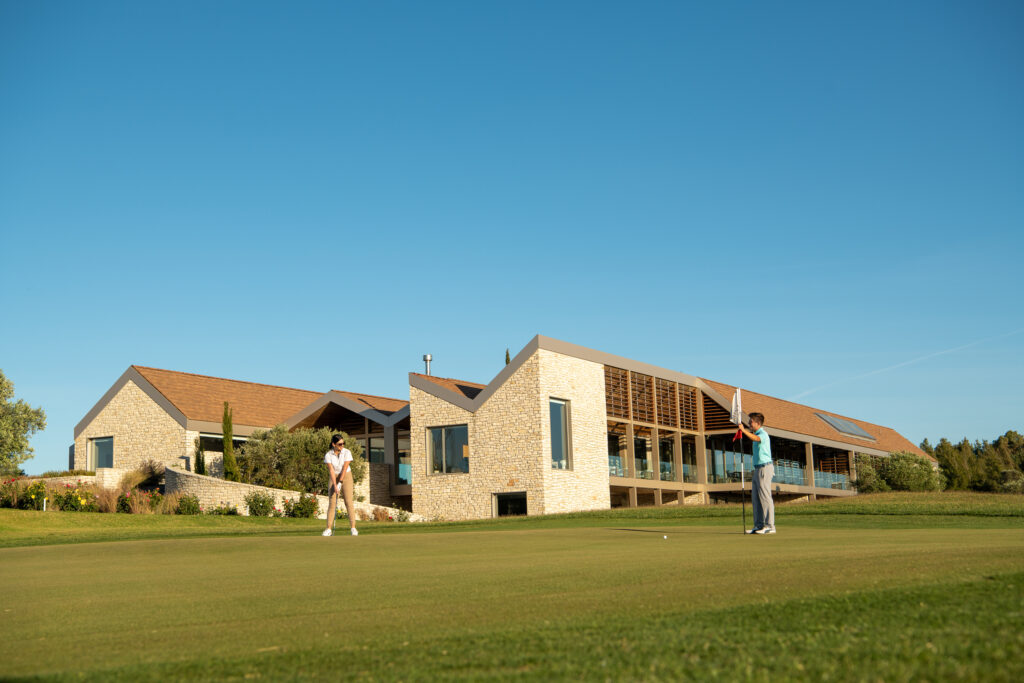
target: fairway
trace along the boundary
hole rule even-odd
[[[644,520],[645,526],[630,525],[625,517],[616,525],[418,533],[365,533],[357,538],[290,535],[142,540],[0,549],[0,575],[4,588],[0,672],[6,677],[38,675],[77,678],[243,677],[424,679],[437,677],[690,678],[872,678],[957,677],[1013,680],[1023,675],[1024,633],[1024,530],[1019,519],[989,520],[975,529],[943,524],[940,516],[917,528],[875,523],[828,528],[821,518],[796,520],[774,537],[745,537],[734,524]]]

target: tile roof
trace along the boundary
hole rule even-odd
[[[139,366],[131,366],[136,370],[189,419],[220,423],[223,415],[223,402],[227,400],[232,407],[233,424],[257,427],[271,427],[282,422],[323,395],[323,392],[310,391]]]
[[[409,405],[409,401],[398,399],[338,390],[333,392],[343,395],[382,413],[389,415],[394,413]]]
[[[420,377],[449,390],[461,394],[470,399],[475,398],[487,385],[460,380],[416,373],[409,373]]]
[[[893,429],[881,426],[751,391],[742,388],[742,402],[745,413],[760,412],[765,415],[765,425],[769,430],[773,427],[810,436],[841,442],[855,447],[859,446],[888,451],[906,451],[935,460]],[[876,441],[852,437],[839,432],[815,414],[821,413],[849,420],[869,433]],[[735,392],[734,386],[706,379],[699,378],[728,400]]]

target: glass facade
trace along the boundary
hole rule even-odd
[[[675,441],[673,437],[659,437],[659,468],[660,480],[665,481],[677,481],[675,470],[674,455],[674,447]]]
[[[698,480],[696,447],[695,437],[688,435],[683,435],[681,441],[682,451],[681,456],[683,481],[687,483],[696,483]]]
[[[626,462],[627,454],[626,434],[620,428],[609,426],[610,431],[607,435],[608,443],[608,460],[609,476],[623,477],[627,476]]]
[[[397,438],[396,467],[396,479],[395,483],[401,485],[411,485],[412,481],[411,450],[410,438],[407,436],[401,436]]]
[[[771,441],[775,471],[773,482],[795,485],[806,485],[805,474],[806,452],[804,442],[773,436]]]
[[[468,473],[469,469],[468,461],[469,453],[467,425],[427,428],[428,458],[432,473]]]
[[[647,479],[654,480],[655,476],[651,454],[651,430],[635,426],[634,431],[634,470],[636,478]]]
[[[549,402],[551,437],[551,446],[552,468],[557,469],[570,469],[568,432],[569,428],[568,409],[568,402],[552,398]]]
[[[706,437],[706,454],[708,478],[708,483],[732,483],[741,481],[741,466],[746,472],[745,478],[748,482],[753,469],[752,456],[744,453],[745,447],[741,441],[733,441],[731,435],[716,435]]]
[[[205,452],[215,452],[219,453],[223,452],[223,435],[215,434],[200,434],[200,447]],[[234,453],[238,454],[248,438],[240,437],[232,437]]]
[[[92,469],[101,468],[113,468],[113,437],[104,437],[100,438],[90,439],[90,444],[92,464]]]
[[[367,460],[371,463],[385,463],[385,446],[383,437],[371,437],[369,440],[369,447],[367,451]]]

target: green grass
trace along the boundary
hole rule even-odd
[[[1013,498],[990,498],[894,497],[888,493],[869,515],[862,501],[780,507],[779,534],[769,537],[742,536],[736,508],[623,511],[473,524],[364,525],[361,537],[322,538],[314,521],[0,512],[0,586],[0,678],[109,679],[230,678],[297,679],[567,678],[586,679],[1020,680],[1024,675],[1024,523]],[[51,531],[61,543],[37,545]]]

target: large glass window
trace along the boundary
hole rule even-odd
[[[659,439],[659,472],[661,481],[676,481],[674,457],[674,437],[670,436],[661,436]]]
[[[113,468],[113,437],[103,437],[89,440],[91,453],[92,465],[91,469],[102,468]]]
[[[556,469],[570,469],[569,413],[569,402],[552,398],[549,403],[551,434],[552,467]]]
[[[383,437],[370,437],[369,442],[368,456],[367,460],[371,463],[385,463],[385,443]]]
[[[200,440],[200,448],[205,452],[212,452],[223,453],[223,435],[201,433],[199,438]],[[247,437],[233,437],[233,449],[236,454],[239,453],[242,447],[247,441]]]
[[[400,437],[397,438],[397,450],[396,457],[397,461],[396,476],[396,484],[403,485],[411,485],[411,445],[409,436]]]
[[[733,441],[731,436],[724,435],[706,436],[708,483],[728,483],[741,481],[741,467],[747,472],[745,479],[749,481],[753,470],[752,455],[742,453],[744,449],[741,441]]]
[[[428,428],[427,432],[428,452],[428,459],[433,473],[468,473],[469,469],[468,462],[469,453],[468,438],[468,424],[442,427]]]
[[[774,470],[773,482],[796,485],[805,485],[806,449],[805,443],[780,437],[772,436],[771,442]]]
[[[626,466],[627,446],[625,430],[625,426],[617,423],[609,423],[608,428],[607,440],[608,444],[608,460],[609,476],[623,477],[627,476]]]
[[[681,455],[683,480],[684,482],[693,483],[697,482],[697,461],[695,440],[694,436],[684,435],[681,441],[682,451]]]
[[[651,455],[651,433],[650,429],[634,427],[634,465],[635,477],[645,479],[654,479],[655,477]]]

